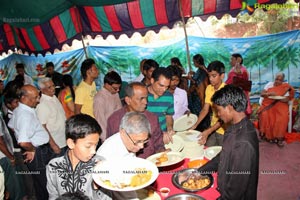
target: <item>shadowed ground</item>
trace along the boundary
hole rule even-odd
[[[258,200],[300,200],[300,142],[294,142],[286,145],[282,148],[280,148],[276,145],[265,142],[260,142],[260,169],[258,189]]]

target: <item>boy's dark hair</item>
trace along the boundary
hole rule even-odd
[[[208,72],[210,72],[215,71],[219,73],[220,75],[225,73],[225,67],[223,63],[219,61],[214,61],[210,63],[207,68]]]
[[[158,81],[160,76],[164,76],[166,78],[171,80],[172,76],[171,72],[166,68],[164,67],[158,67],[158,68],[154,70],[152,74],[152,78],[153,78],[155,82]]]
[[[17,95],[18,90],[20,90],[20,88],[24,85],[23,81],[22,83],[14,80],[13,81],[9,81],[6,85],[3,92],[4,95],[7,94]]]
[[[169,70],[171,74],[172,78],[174,76],[176,76],[180,79],[182,75],[182,70],[177,66],[173,65],[169,65],[167,68],[167,70]]]
[[[54,66],[53,62],[47,62],[46,64],[46,68],[50,67],[54,67]]]
[[[220,89],[221,90],[216,91],[212,98],[212,102],[217,105],[220,106],[225,107],[229,105],[231,105],[234,109],[235,111],[240,112],[245,112],[245,111],[247,107],[247,98],[245,94],[241,88],[231,85],[227,85]]]
[[[115,84],[122,84],[122,80],[120,76],[117,72],[113,71],[111,71],[107,73],[104,77],[104,83],[106,83],[110,85]]]
[[[17,94],[12,93],[8,93],[4,95],[4,103],[7,107],[7,105],[12,103],[15,99],[19,99],[19,96],[18,98]]]
[[[147,59],[144,63],[143,66],[143,70],[146,70],[147,71],[152,68],[156,69],[160,66],[159,65],[155,60],[151,59]]]
[[[198,64],[203,65],[204,65],[204,59],[202,55],[201,54],[197,54],[193,56],[193,60],[195,60]]]
[[[95,62],[93,59],[89,58],[87,59],[82,62],[81,69],[81,74],[84,80],[87,78],[87,73],[86,75],[87,70],[89,70]]]
[[[66,139],[71,138],[75,143],[77,139],[83,138],[92,133],[97,133],[100,135],[102,131],[101,127],[100,126],[96,120],[92,117],[86,114],[80,114],[70,117],[66,122],[66,132],[65,130],[66,135]]]
[[[24,69],[25,67],[23,63],[17,63],[15,68],[18,69]]]
[[[90,198],[81,192],[77,191],[73,193],[69,192],[67,192],[63,194],[57,198],[55,199],[58,200],[90,200]]]
[[[243,64],[243,56],[242,58],[241,54],[235,53],[236,54],[232,54],[231,56],[237,59],[237,58],[241,58],[241,60],[240,64]]]

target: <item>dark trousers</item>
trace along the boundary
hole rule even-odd
[[[49,196],[48,193],[46,186],[47,184],[46,170],[46,166],[50,160],[56,156],[52,150],[49,144],[44,144],[44,145],[37,147],[35,152],[35,156],[32,162],[31,163],[27,163],[28,168],[32,176],[35,190],[35,193],[37,200],[47,200]]]

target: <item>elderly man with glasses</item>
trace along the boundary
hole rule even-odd
[[[104,143],[100,147],[97,151],[97,154],[107,159],[111,158],[126,157],[135,157],[137,152],[144,148],[144,145],[148,142],[149,138],[149,134],[151,131],[150,124],[148,120],[144,114],[137,112],[127,112],[122,119],[120,125],[119,132],[106,139]]]
[[[148,142],[149,138],[149,134],[151,131],[150,124],[148,120],[144,114],[137,112],[127,112],[123,117],[120,124],[119,132],[106,139],[104,143],[100,147],[97,151],[97,155],[103,157],[107,160],[112,159],[124,158],[135,157],[137,152],[144,148],[144,145]],[[115,200],[132,199],[136,199],[136,194],[133,190],[133,192],[114,192],[113,195]]]

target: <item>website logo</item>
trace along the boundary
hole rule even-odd
[[[241,10],[245,12],[249,12],[247,13],[252,14],[254,11],[255,10],[254,7],[248,4],[246,3],[248,2],[243,1],[241,2],[242,4]]]
[[[246,13],[252,14],[255,10],[259,8],[265,10],[269,11],[269,10],[273,9],[274,10],[286,9],[292,11],[296,9],[296,10],[300,8],[297,4],[277,4],[279,3],[271,4],[265,4],[255,3],[254,5],[250,5],[245,1],[243,1],[241,2],[242,6],[240,10],[242,11],[242,13],[248,12]]]

